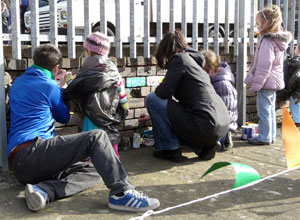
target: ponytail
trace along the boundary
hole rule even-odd
[[[262,31],[262,35],[266,33],[271,32],[275,33],[282,30],[282,25],[281,27],[282,19],[282,14],[280,9],[277,5],[273,5],[272,8],[265,8],[257,14],[261,16],[261,18],[263,22],[268,22],[268,24],[265,30]]]

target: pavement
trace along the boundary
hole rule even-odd
[[[235,170],[230,166],[217,170],[200,179],[203,173],[213,164],[221,161],[243,163],[252,167],[259,173],[262,178],[278,173],[287,169],[285,160],[280,128],[278,131],[278,138],[274,145],[268,146],[251,146],[242,140],[239,133],[233,136],[234,148],[225,152],[219,152],[212,161],[201,161],[187,147],[183,147],[183,154],[189,159],[181,163],[176,163],[157,159],[152,156],[153,148],[144,146],[139,149],[132,149],[120,152],[122,162],[129,175],[129,179],[139,190],[159,199],[161,204],[159,210],[174,206],[231,189],[235,182]],[[300,219],[300,187],[299,170],[295,170],[244,189],[226,194],[187,206],[178,208],[152,216],[145,219],[186,219],[190,220],[197,219],[256,219]],[[24,186],[17,182],[12,175],[7,175],[0,172],[0,219],[48,219],[53,220],[70,219],[74,220],[85,219],[109,220],[128,219],[139,216],[141,214],[111,210],[107,207],[108,191],[102,182],[90,189],[72,197],[53,202],[46,206],[46,209],[36,213],[32,212],[27,209],[24,197]]]

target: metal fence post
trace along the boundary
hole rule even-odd
[[[12,29],[11,33],[12,39],[12,55],[13,59],[20,60],[22,56],[21,51],[21,39],[20,20],[20,7],[19,0],[12,0],[11,3],[11,19],[12,17],[11,25]]]
[[[39,28],[39,13],[38,0],[32,0],[30,1],[31,13],[31,49],[32,57],[33,57],[35,49],[40,45],[39,38],[40,33]]]
[[[5,95],[4,74],[5,74],[4,63],[3,45],[3,41],[4,40],[0,39],[0,126],[0,167],[2,167],[2,171],[8,171],[8,166],[7,149],[7,137],[6,118],[6,112]],[[0,34],[2,37],[2,17],[1,15],[0,22],[1,26],[0,30]],[[0,5],[0,10],[2,9]]]
[[[67,31],[68,47],[68,57],[71,58],[75,59],[76,57],[75,37],[75,28],[73,20],[73,14],[74,16],[73,10],[73,6],[72,8],[73,1],[71,0],[67,0],[67,5],[68,15],[67,13],[68,21]]]
[[[246,10],[246,4],[244,0],[239,0],[239,38],[241,38],[241,42],[238,43],[238,50],[237,63],[236,86],[238,93],[238,124],[241,125],[245,124],[246,120],[246,85],[244,84],[244,80],[246,75],[247,59],[247,44],[246,40],[247,34],[245,14]]]
[[[198,3],[197,5],[197,0],[193,0],[193,32],[192,37],[193,35],[192,40],[192,47],[196,50],[198,50],[198,14],[197,7]]]

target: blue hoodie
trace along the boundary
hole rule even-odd
[[[11,122],[10,131],[8,137],[8,144],[7,149],[9,158],[10,154],[10,151],[16,146],[22,143],[32,140],[37,137],[48,139],[54,136],[54,118],[57,122],[64,123],[69,122],[70,116],[69,109],[65,104],[62,98],[62,92],[55,80],[49,79],[41,68],[30,67],[26,69],[25,73],[17,78],[10,89],[10,95],[9,102],[11,114]]]

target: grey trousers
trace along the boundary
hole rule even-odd
[[[33,144],[25,147],[18,152],[13,159],[12,164],[12,168],[18,180],[25,184],[29,183],[37,185],[46,191],[51,201],[67,197],[78,193],[99,183],[101,176],[105,184],[110,190],[110,195],[114,195],[135,187],[129,181],[126,173],[120,161],[114,151],[107,135],[103,130],[93,130],[86,132],[63,136],[57,136],[47,140],[36,138]],[[90,156],[92,159],[92,163],[85,160]]]

